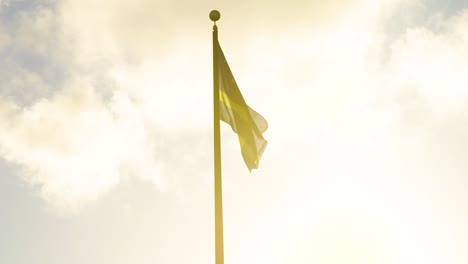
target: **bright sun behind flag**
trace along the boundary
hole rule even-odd
[[[258,168],[260,159],[267,145],[267,141],[263,138],[262,134],[268,127],[266,120],[254,110],[247,105],[237,85],[226,59],[218,42],[216,42],[218,57],[217,68],[218,66],[220,107],[220,119],[228,124],[232,127],[233,131],[237,133],[239,140],[244,161],[250,170]]]

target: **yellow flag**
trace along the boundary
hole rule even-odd
[[[262,133],[266,131],[268,125],[265,119],[259,114],[247,105],[238,87],[220,46],[217,41],[217,63],[219,78],[219,87],[220,119],[228,124],[232,127],[233,131],[237,133],[239,140],[242,154],[245,162],[250,171],[257,168],[261,157],[267,145],[267,141],[263,138]]]

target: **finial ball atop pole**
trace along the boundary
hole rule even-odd
[[[219,11],[215,10],[212,10],[209,15],[210,19],[214,22],[218,21],[220,19],[220,15]]]

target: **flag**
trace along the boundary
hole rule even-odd
[[[254,110],[247,105],[238,87],[225,57],[220,46],[218,41],[216,41],[217,55],[217,60],[219,87],[219,99],[220,119],[230,125],[232,129],[238,136],[242,154],[244,161],[250,171],[257,168],[261,157],[267,145],[267,141],[263,138],[262,134],[267,130],[268,125],[265,119]]]

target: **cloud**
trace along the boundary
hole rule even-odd
[[[416,93],[425,97],[433,110],[442,115],[464,110],[464,103],[466,102],[467,92],[464,86],[467,80],[466,74],[468,71],[466,61],[467,52],[465,47],[467,43],[467,35],[461,28],[465,27],[468,22],[466,11],[458,15],[442,21],[439,24],[440,32],[435,32],[427,28],[413,28],[408,30],[404,37],[394,43],[392,47],[393,52],[390,61],[388,74],[394,78],[394,86],[414,88]]]
[[[91,34],[88,38],[72,24],[74,10],[68,10],[63,2],[56,6],[18,12],[8,32],[2,35],[9,40],[0,51],[7,55],[3,59],[8,67],[0,72],[0,76],[4,77],[0,93],[0,156],[6,160],[18,165],[20,175],[40,189],[43,198],[55,209],[74,210],[92,202],[110,190],[122,180],[133,177],[151,182],[161,191],[166,190],[168,185],[177,190],[196,180],[181,180],[185,175],[206,169],[196,167],[199,158],[207,159],[206,145],[193,145],[195,141],[206,144],[209,137],[206,124],[209,118],[191,115],[188,107],[208,113],[210,107],[199,107],[203,101],[210,102],[208,89],[204,95],[191,86],[199,81],[196,70],[183,68],[187,65],[185,54],[197,54],[196,46],[181,53],[177,50],[169,55],[159,57],[159,62],[150,53],[147,61],[135,64],[133,60],[126,61],[127,51],[134,52],[133,46],[112,50],[112,43],[119,43],[119,28],[112,30],[112,24],[98,23],[96,27],[87,29]],[[97,38],[103,32],[99,30],[99,24],[112,33],[110,37],[101,39]],[[189,168],[180,165],[187,162],[195,168]],[[197,156],[185,153],[198,150]]]
[[[116,93],[106,106],[95,95],[86,83],[70,84],[77,88],[49,99],[43,99],[37,102],[31,108],[20,110],[10,106],[6,108],[7,115],[3,116],[0,144],[4,158],[22,166],[26,179],[41,186],[44,198],[56,206],[73,207],[80,205],[83,201],[95,199],[98,195],[112,187],[121,179],[121,174],[128,175],[142,167],[155,173],[154,179],[157,179],[159,167],[151,150],[152,144],[138,115],[132,106],[132,102],[123,94]]]
[[[210,23],[207,17],[209,3],[202,3],[190,14],[191,2],[181,6],[172,2],[84,1],[63,0],[53,6],[23,13],[19,16],[12,34],[0,27],[0,49],[13,52],[6,61],[10,67],[1,71],[0,76],[5,77],[0,92],[0,153],[4,159],[19,165],[23,178],[39,187],[43,197],[56,208],[78,208],[92,202],[126,178],[135,177],[153,182],[160,190],[171,189],[184,190],[207,181],[211,171],[211,75]],[[466,12],[437,22],[438,30],[426,27],[410,28],[396,39],[389,39],[383,26],[393,13],[409,5],[400,1],[332,1],[317,3],[293,2],[283,17],[277,15],[281,8],[260,0],[252,6],[243,1],[231,9],[221,5],[223,13],[222,44],[235,75],[248,102],[268,119],[270,126],[267,136],[270,143],[262,163],[263,173],[288,172],[298,178],[305,170],[321,175],[332,174],[333,164],[339,163],[357,170],[378,170],[361,162],[362,158],[379,154],[381,165],[387,160],[399,161],[393,152],[406,151],[420,154],[421,148],[436,149],[442,136],[466,142],[463,135],[467,128],[456,124],[465,118],[467,59]],[[241,173],[237,141],[226,129],[224,139],[226,173]],[[233,20],[235,10],[245,11],[247,22]],[[307,166],[313,158],[324,162],[313,168]],[[454,151],[445,150],[452,160],[460,159]],[[422,163],[425,156],[407,158]],[[419,143],[411,146],[405,143],[417,139]],[[296,18],[294,10],[301,10]],[[314,149],[306,151],[304,145]]]

